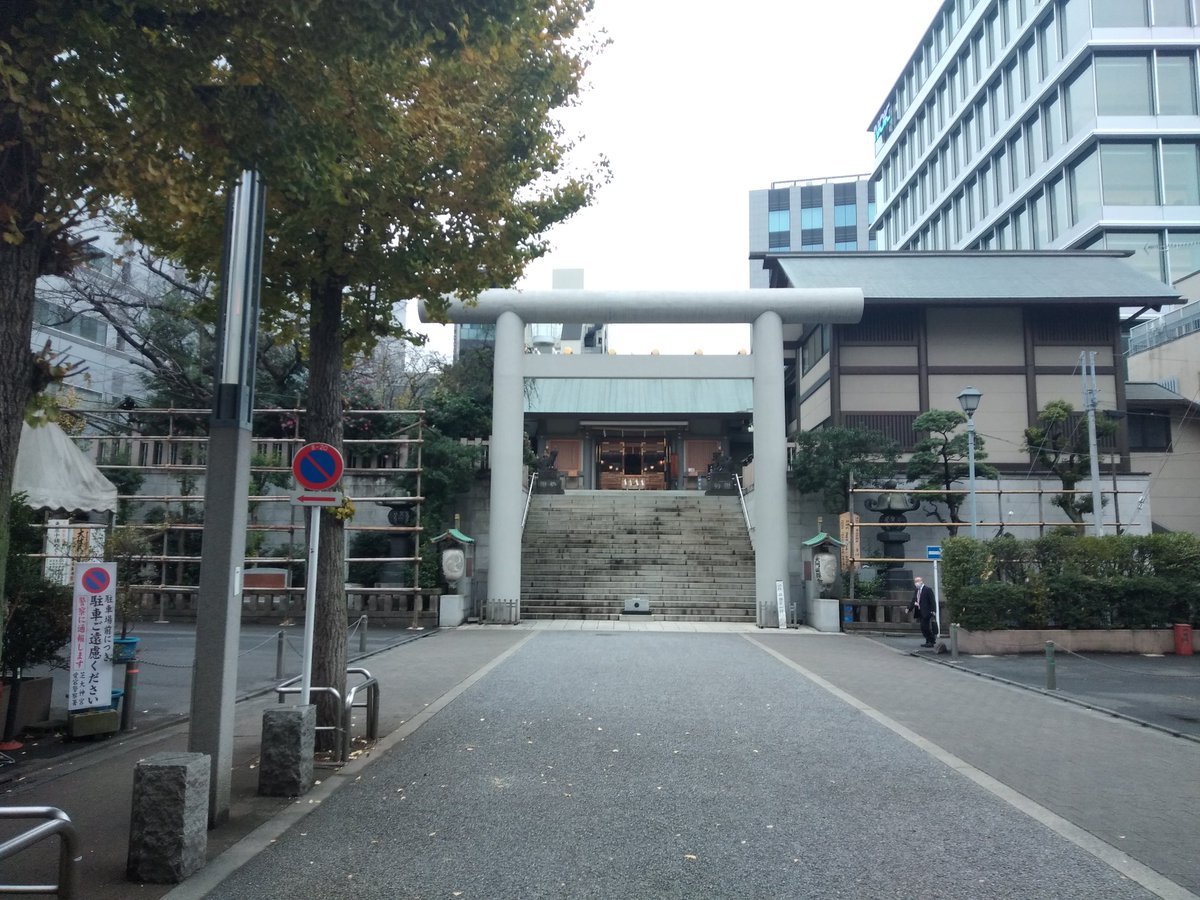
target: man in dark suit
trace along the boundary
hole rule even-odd
[[[925,639],[924,647],[929,648],[935,647],[938,634],[938,627],[936,623],[935,612],[936,600],[933,590],[929,586],[925,585],[921,576],[914,577],[913,614],[919,616],[922,633]]]

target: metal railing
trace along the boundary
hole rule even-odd
[[[529,481],[529,485],[524,509],[521,522],[521,530],[523,530],[525,526],[533,492],[534,492],[535,482],[535,478],[531,476]]]
[[[333,725],[316,726],[317,731],[335,731],[339,763],[347,762],[349,755],[354,707],[367,709],[366,724],[366,736],[369,741],[378,738],[379,708],[379,683],[366,668],[352,667],[346,669],[346,674],[364,676],[362,681],[350,687],[344,700],[336,688],[329,686],[311,686],[309,691],[333,694],[341,711],[338,722]],[[281,683],[275,688],[279,704],[283,703],[285,694],[299,694],[302,689],[298,684],[302,677],[298,675]],[[354,702],[360,691],[365,689],[367,693],[364,703],[356,707]]]
[[[740,504],[747,527],[752,550],[754,546],[754,528],[749,516],[741,481],[740,476],[735,472],[733,476],[737,487]]]
[[[56,807],[0,807],[0,820],[25,819],[44,819],[48,820],[9,839],[0,844],[0,860],[5,860],[55,834],[60,837],[60,845],[57,884],[16,884],[0,883],[0,895],[27,895],[32,894],[51,895],[70,900],[74,900],[79,897],[79,874],[82,858],[78,833],[67,814]]]

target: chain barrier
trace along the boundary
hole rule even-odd
[[[1055,643],[1054,646],[1056,651],[1068,654],[1098,666],[1130,674],[1152,677],[1177,678],[1185,679],[1200,678],[1200,673],[1154,672],[1149,672],[1117,666],[1095,660],[1065,648]]]

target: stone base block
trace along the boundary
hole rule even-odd
[[[114,709],[99,709],[95,710],[69,713],[67,728],[68,737],[73,738],[89,737],[114,733],[118,731],[120,726],[119,713]]]
[[[299,796],[309,792],[314,782],[314,757],[316,714],[316,705],[269,708],[263,714],[258,793],[265,796]]]
[[[204,866],[206,860],[210,761],[208,754],[183,752],[166,752],[146,757],[135,768],[127,872],[130,880],[162,884],[179,883]]]

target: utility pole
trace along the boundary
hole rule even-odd
[[[1096,351],[1081,351],[1081,363],[1083,382],[1083,401],[1087,414],[1089,445],[1091,488],[1092,492],[1094,529],[1097,536],[1104,536],[1102,506],[1096,425],[1097,390],[1095,366]]]
[[[233,738],[249,481],[251,433],[266,193],[257,171],[246,170],[229,192],[222,268],[217,367],[206,470],[204,540],[199,584],[195,664],[192,689],[189,751],[209,754],[211,769],[208,816],[210,828],[227,821],[230,810]]]

